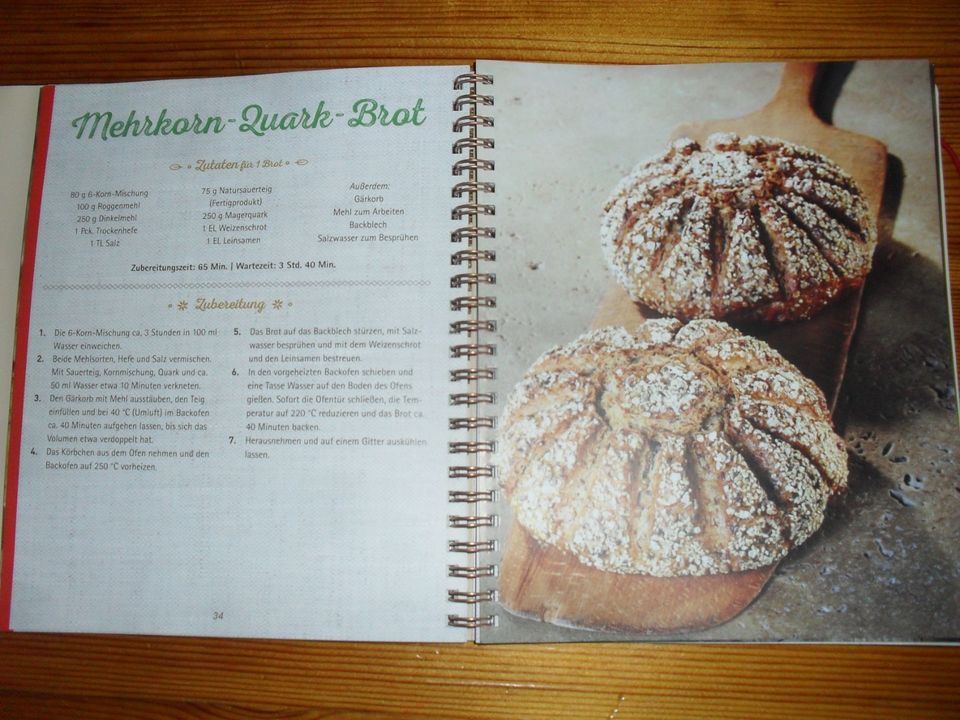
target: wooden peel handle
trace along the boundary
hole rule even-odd
[[[819,68],[818,63],[812,62],[785,63],[779,86],[773,97],[759,112],[770,116],[796,122],[799,114],[805,121],[813,120],[818,124],[824,124],[814,112],[812,100]]]
[[[674,129],[671,138],[689,137],[703,144],[709,135],[718,132],[734,132],[742,136],[754,134],[776,137],[788,137],[801,141],[808,137],[818,138],[828,126],[814,113],[812,100],[820,65],[811,61],[784,64],[779,84],[772,98],[760,109],[742,117],[685,123]],[[806,144],[813,145],[812,141]]]

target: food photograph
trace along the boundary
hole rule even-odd
[[[957,406],[943,251],[934,87],[927,63],[899,61],[627,68],[480,64],[496,76],[496,161],[497,301],[497,395],[502,403],[494,432],[499,554],[497,625],[483,639],[498,642],[640,639],[751,641],[939,642],[956,640],[960,623],[960,491],[957,487]]]

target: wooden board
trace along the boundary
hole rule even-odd
[[[515,522],[511,529],[502,561],[499,590],[502,607],[517,615],[576,628],[646,634],[671,633],[711,627],[730,620],[745,609],[760,592],[776,568],[777,563],[757,569],[719,575],[665,577],[604,571],[582,564],[572,554],[538,541]]]
[[[870,207],[875,221],[879,220],[886,174],[887,154],[885,146],[875,139],[833,127],[822,121],[814,111],[812,102],[816,88],[818,66],[814,63],[790,63],[785,66],[780,85],[774,97],[760,110],[742,117],[682,125],[673,132],[673,138],[686,136],[703,143],[710,134],[717,132],[732,132],[777,137],[812,148],[836,162],[858,182]],[[767,342],[793,363],[822,389],[831,409],[835,408],[859,311],[862,292],[861,287],[847,293],[810,320],[776,325],[762,324],[740,325],[740,329]],[[632,329],[649,315],[632,301],[619,284],[611,283],[596,313],[592,326],[621,325]]]

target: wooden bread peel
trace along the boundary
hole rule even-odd
[[[756,598],[776,569],[777,564],[748,571],[715,576],[659,578],[603,572],[581,564],[573,555],[536,541],[517,523],[513,523],[501,566],[517,569],[501,576],[501,601],[512,612],[527,617],[586,628],[651,633],[672,632],[710,627],[735,617]],[[886,175],[887,154],[885,146],[875,139],[835,128],[823,122],[813,111],[812,98],[818,71],[817,63],[786,64],[777,92],[763,108],[743,117],[682,125],[675,130],[672,138],[689,137],[702,144],[713,133],[722,132],[773,137],[810,147],[836,162],[858,182],[869,205],[875,223],[878,219]],[[822,389],[831,411],[835,409],[860,308],[862,286],[844,294],[811,319],[792,323],[742,325],[740,329],[769,343]],[[611,282],[592,323],[593,329],[617,324],[633,330],[648,317],[633,301],[616,281]]]
[[[511,571],[501,573],[499,595],[501,602],[511,613],[527,618],[586,629],[649,634],[701,629],[723,623],[740,613],[760,592],[777,565],[721,575],[663,577],[623,574],[596,569],[579,562],[572,554],[536,540],[519,523],[513,522],[507,540],[500,570],[509,567]]]

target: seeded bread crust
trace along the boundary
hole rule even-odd
[[[643,162],[619,183],[605,207],[600,242],[613,273],[634,301],[663,314],[683,319],[706,318],[741,320],[785,321],[809,318],[846,289],[861,285],[870,268],[877,235],[860,187],[839,166],[813,150],[778,139],[724,133],[711,135],[703,147],[689,138],[677,139],[662,156]]]
[[[536,362],[508,399],[501,421],[497,461],[501,483],[519,523],[535,540],[569,554],[582,564],[604,571],[660,577],[700,576],[740,572],[774,565],[821,526],[828,499],[846,488],[848,462],[843,442],[833,431],[829,412],[820,389],[766,344],[717,321],[661,319],[645,321],[634,334],[616,326],[596,330],[567,345],[550,350]]]

